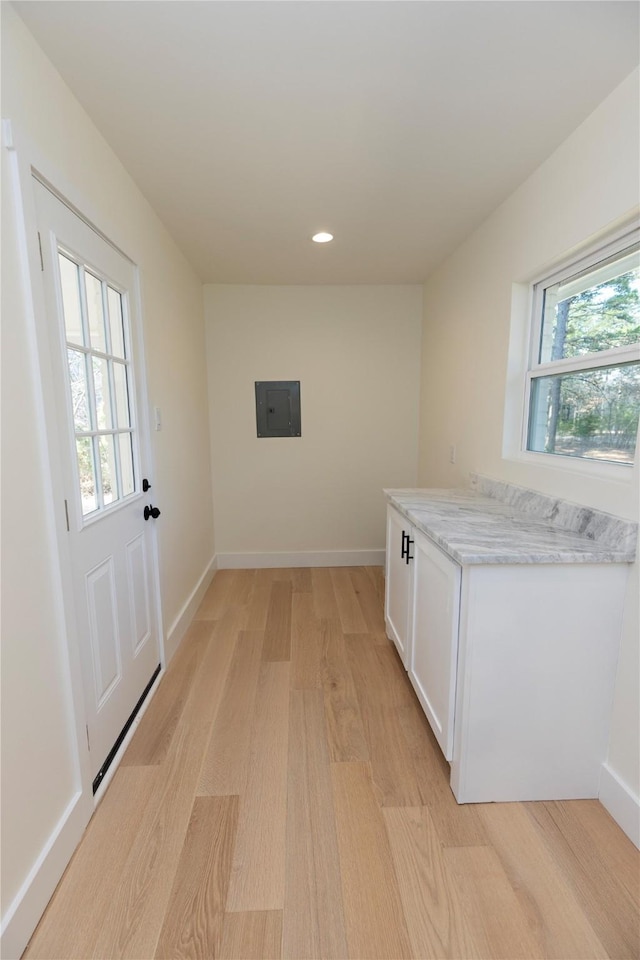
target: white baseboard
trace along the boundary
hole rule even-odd
[[[384,566],[385,550],[374,550],[328,551],[315,551],[261,553],[223,553],[217,555],[218,569],[241,569],[299,567],[374,566]]]
[[[87,823],[87,818],[81,792],[77,792],[71,800],[50,836],[16,896],[3,917],[0,936],[0,956],[5,960],[18,960],[24,951],[49,901],[81,838]]]
[[[165,666],[168,666],[193,618],[216,571],[220,567],[219,560],[215,555],[205,569],[197,584],[169,629],[165,642]]]
[[[602,765],[599,795],[599,800],[625,833],[638,848],[640,848],[640,800],[606,763]]]

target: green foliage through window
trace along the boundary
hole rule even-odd
[[[640,254],[636,248],[629,248],[565,280],[542,285],[542,297],[537,298],[542,314],[538,365],[531,372],[528,449],[538,452],[593,459],[633,463],[640,410],[640,366],[638,348],[640,340]]]

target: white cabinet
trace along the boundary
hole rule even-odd
[[[404,666],[445,757],[452,758],[460,593],[460,566],[451,560],[421,532],[415,529],[397,510],[390,506],[387,510],[387,532],[385,610],[387,635],[395,644]]]
[[[458,803],[598,797],[600,772],[606,756],[628,568],[625,563],[484,563],[459,565],[392,506],[388,506],[385,619],[389,636],[395,643],[432,730],[451,767],[451,786]]]
[[[410,620],[411,628],[407,667],[411,682],[446,759],[452,760],[460,597],[461,568],[417,529],[414,533],[412,595]]]
[[[385,579],[385,615],[387,634],[395,644],[404,666],[408,667],[408,645],[410,625],[410,590],[413,573],[407,558],[413,543],[410,539],[411,525],[398,511],[389,506],[387,510],[387,541]]]

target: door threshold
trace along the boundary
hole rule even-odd
[[[161,664],[158,665],[115,742],[94,780],[92,786],[93,795],[95,796],[103,781],[105,776],[138,714],[146,698],[161,670]]]

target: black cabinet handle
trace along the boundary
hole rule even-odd
[[[144,507],[144,518],[146,522],[151,518],[156,519],[160,516],[161,512],[159,508],[149,505]]]
[[[408,548],[406,545],[406,540],[407,542],[409,538],[403,529],[402,534],[402,540],[401,559],[404,559]]]
[[[407,534],[406,557],[406,564],[408,565],[410,561],[414,559],[414,557],[410,555],[410,547],[414,544],[414,540],[410,539]]]

